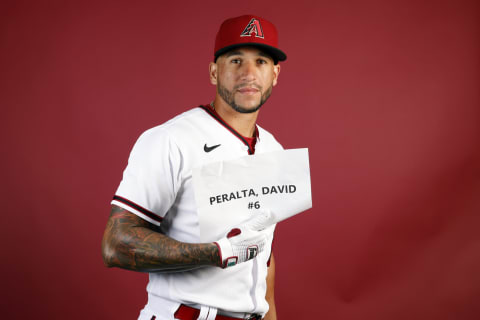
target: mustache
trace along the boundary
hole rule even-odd
[[[233,90],[237,90],[245,88],[251,88],[251,87],[255,88],[260,91],[262,91],[262,86],[258,85],[259,84],[255,84],[243,83],[245,84],[241,84],[234,86]]]

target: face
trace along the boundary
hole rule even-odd
[[[215,63],[210,63],[210,75],[211,83],[217,86],[217,93],[229,106],[238,112],[243,113],[251,113],[256,111],[264,104],[271,94],[273,86],[276,85],[280,68],[279,64],[275,65],[273,59],[262,51],[252,47],[244,47],[235,49],[226,53],[219,57]]]

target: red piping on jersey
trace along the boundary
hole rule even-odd
[[[206,106],[201,105],[200,108],[204,109],[204,110],[222,125],[244,143],[248,148],[248,153],[249,155],[254,154],[254,149],[253,151],[249,144],[241,134],[239,133],[227,123],[212,109]],[[256,125],[255,127],[255,131],[254,135],[258,138],[258,131]]]
[[[164,218],[160,217],[154,213],[146,209],[131,201],[119,196],[115,195],[114,195],[113,199],[120,202],[133,208],[152,219],[160,223],[163,219]]]

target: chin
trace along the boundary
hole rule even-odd
[[[239,106],[246,110],[252,110],[258,108],[261,102],[261,99],[256,99],[253,101],[254,100],[244,101],[236,101],[235,103]]]
[[[253,113],[259,110],[261,106],[259,102],[258,104],[252,105],[241,105],[235,104],[230,106],[234,109],[234,110],[240,113],[246,114]]]

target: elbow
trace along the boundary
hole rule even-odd
[[[115,246],[106,234],[105,234],[103,239],[102,242],[101,250],[103,262],[105,266],[109,268],[114,267],[116,266],[115,262],[116,250]]]
[[[102,245],[102,256],[104,265],[109,268],[114,266],[113,265],[112,260],[113,254],[111,253],[111,249]]]

